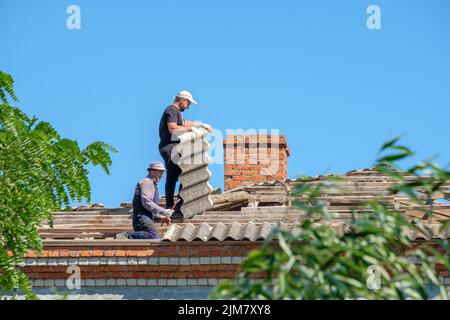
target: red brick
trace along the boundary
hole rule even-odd
[[[188,278],[202,278],[202,276],[205,277],[205,274],[199,271],[192,271],[188,273]]]
[[[119,272],[119,277],[122,278],[132,278],[132,272]]]
[[[152,256],[154,252],[154,250],[147,250],[145,251],[136,251],[136,256],[139,257]]]
[[[55,275],[52,273],[40,273],[39,275],[39,279],[53,279]]]
[[[129,257],[135,257],[136,255],[136,251],[129,250],[127,251],[126,252],[126,256]]]
[[[187,278],[188,274],[187,272],[175,272],[174,274],[173,272],[173,277],[178,279],[182,279]]]
[[[168,257],[172,255],[170,252],[166,251],[160,251],[162,252],[158,252],[158,257]]]
[[[444,271],[448,270],[446,266],[442,264],[436,264],[436,270],[443,271]]]
[[[48,257],[48,253],[49,255],[48,251],[44,251],[37,257],[44,258]]]
[[[104,253],[104,251],[100,250],[93,250],[92,252],[92,256],[95,257],[103,257]]]
[[[178,269],[180,272],[186,272],[191,270],[191,266],[189,265],[181,265],[183,266],[179,266]]]
[[[159,268],[159,270],[164,271],[170,271],[174,268],[170,265],[160,265]]]
[[[103,253],[104,256],[107,257],[111,257],[115,256],[115,250],[105,250]]]
[[[26,257],[32,258],[36,258],[37,256],[33,251],[29,251],[26,255]]]
[[[59,251],[55,250],[56,251],[49,251],[48,253],[48,257],[59,257]]]
[[[83,257],[91,257],[92,253],[90,250],[85,250],[81,252],[80,256]]]
[[[80,251],[70,251],[69,253],[69,257],[79,257],[80,255]]]
[[[94,272],[90,273],[90,278],[93,279],[105,279],[110,278],[107,275],[107,273],[102,271],[98,271],[100,272]]]
[[[59,256],[62,257],[69,257],[69,250],[65,249],[61,250],[59,250]]]
[[[123,250],[116,250],[114,255],[117,257],[124,257],[126,256],[126,252]]]

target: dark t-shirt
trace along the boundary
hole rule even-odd
[[[170,144],[176,144],[178,141],[172,141],[172,136],[168,129],[167,122],[174,122],[181,126],[184,124],[184,120],[182,114],[179,109],[172,105],[166,107],[161,118],[159,128],[159,133],[160,139],[159,148],[160,150],[166,146]]]

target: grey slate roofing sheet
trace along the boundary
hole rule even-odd
[[[211,241],[215,240],[219,241],[230,240],[247,240],[252,241],[267,239],[274,226],[270,223],[266,222],[259,224],[250,221],[246,223],[233,222],[233,223],[227,225],[221,222],[213,224],[209,224],[205,222],[196,225],[189,223],[182,225],[174,224],[170,226],[164,235],[163,240],[168,240],[173,242],[182,240],[189,241],[199,240],[206,241]],[[282,224],[281,228],[287,231],[291,231],[294,226],[293,224]]]
[[[210,163],[210,159],[207,153],[210,145],[206,139],[208,132],[205,128],[197,128],[197,132],[185,132],[178,135],[180,143],[175,146],[181,156],[176,162],[182,171],[179,177],[179,181],[183,186],[180,196],[183,200],[181,210],[185,218],[190,218],[197,214],[201,213],[214,207],[210,196],[214,188],[208,182],[212,175],[208,168],[208,164]]]
[[[269,237],[274,227],[277,227],[284,231],[295,233],[300,231],[298,224],[292,223],[282,223],[274,224],[269,222],[257,223],[250,221],[244,223],[234,222],[230,224],[225,224],[221,222],[210,224],[205,222],[198,224],[186,223],[188,224],[173,224],[168,228],[163,237],[163,240],[175,242],[178,241],[194,241],[198,240],[205,241],[223,241],[230,240],[245,241],[243,240],[251,241],[264,240]],[[449,231],[440,232],[440,224],[426,224],[425,227],[428,231],[421,232],[417,230],[408,230],[407,234],[412,240],[419,239],[426,239],[437,238],[444,239],[449,237]],[[339,222],[326,223],[332,227],[337,236],[341,236],[350,229],[348,222],[341,221]]]

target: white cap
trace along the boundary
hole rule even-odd
[[[179,92],[176,96],[177,97],[186,99],[190,101],[191,103],[196,104],[198,103],[193,99],[192,95],[189,91],[183,90]]]

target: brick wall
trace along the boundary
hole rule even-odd
[[[193,294],[199,294],[206,299],[207,288],[216,285],[221,279],[233,279],[238,271],[242,260],[251,250],[261,246],[261,241],[250,242],[246,241],[212,242],[178,242],[174,243],[166,242],[161,243],[142,241],[133,245],[95,244],[75,245],[45,246],[42,254],[38,256],[32,252],[28,253],[23,269],[29,277],[35,289],[55,288],[67,290],[67,281],[72,274],[69,267],[74,265],[79,267],[80,273],[81,290],[93,290],[90,294],[98,292],[116,293],[125,288],[155,288],[172,288],[176,291],[170,292],[172,298],[179,298],[177,289],[196,288],[201,291],[188,291],[186,298]],[[437,265],[437,272],[443,278],[446,285],[450,285],[450,276],[449,271],[444,265]],[[420,263],[418,257],[411,257],[412,263]],[[144,293],[154,295],[155,291]],[[422,243],[418,241],[413,247]],[[260,274],[255,277],[265,276]]]
[[[71,274],[68,266],[77,265],[80,270],[81,285],[90,287],[117,286],[209,286],[216,285],[220,279],[234,279],[242,260],[250,250],[260,246],[261,242],[248,242],[212,243],[199,242],[183,243],[156,243],[151,245],[133,246],[85,246],[66,248],[68,247],[45,247],[43,253],[38,256],[32,252],[28,253],[23,269],[32,281],[34,287],[66,287],[66,281]]]
[[[281,180],[287,179],[287,159],[290,153],[288,146],[284,135],[259,135],[228,135],[223,142],[224,148],[224,159],[225,166],[224,170],[225,180],[225,190],[230,190],[238,187],[266,181]]]

